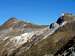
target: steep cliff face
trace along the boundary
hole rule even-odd
[[[63,55],[65,56],[65,53],[69,53],[65,50],[67,50],[73,46],[74,49],[75,35],[75,26],[74,28],[75,22],[75,16],[66,14],[63,16],[60,17],[63,18],[65,21],[60,25],[56,24],[54,28],[53,29],[49,29],[48,27],[41,26],[43,27],[35,26],[36,25],[32,26],[32,30],[31,32],[31,28],[30,30],[31,26],[29,25],[25,26],[24,24],[24,26],[23,30],[24,29],[22,33],[17,34],[17,32],[5,34],[0,34],[0,56],[63,56]],[[29,31],[26,32],[27,28]],[[13,35],[16,34],[18,35]]]

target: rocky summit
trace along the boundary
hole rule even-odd
[[[22,21],[17,19],[14,17],[13,17],[8,20],[2,25],[0,27],[0,56],[75,56],[75,26],[74,28],[75,24],[75,15],[69,14],[67,13],[59,17],[57,21],[56,22],[49,25],[38,25],[27,22]]]

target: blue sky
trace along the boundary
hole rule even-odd
[[[67,12],[75,14],[75,1],[73,0],[0,0],[0,26],[2,24],[10,18],[13,17],[19,18],[17,19],[27,21],[37,24],[49,24],[56,21],[58,17],[59,17],[61,13],[66,12],[67,14]]]

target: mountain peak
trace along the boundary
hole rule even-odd
[[[2,26],[4,26],[4,28],[8,28],[12,26],[14,24],[18,22],[18,20],[14,17],[12,17],[6,21]]]
[[[12,17],[7,21],[13,20],[17,20],[17,18],[16,17]]]

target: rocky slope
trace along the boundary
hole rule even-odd
[[[37,33],[39,33],[39,31],[42,33],[40,30],[46,28],[44,27],[48,27],[46,25],[42,25],[41,27],[41,25],[37,25],[30,23],[18,20],[15,18],[11,18],[3,24],[0,28],[0,48],[1,52],[0,50],[0,56],[5,56],[6,55],[10,56],[10,55],[13,51],[20,47],[24,44],[25,44],[30,41],[32,41],[29,39],[33,38],[31,37]],[[5,52],[8,52],[6,54],[2,54]],[[10,53],[10,52],[11,52],[11,53]]]
[[[13,19],[9,20],[2,26],[4,28],[1,28],[0,33],[0,56],[63,56],[70,55],[74,55],[74,51],[72,51],[70,49],[74,50],[74,45],[75,39],[74,41],[75,37],[75,26],[74,28],[75,22],[75,16],[68,14],[66,14],[63,16],[60,17],[64,19],[64,21],[61,25],[55,24],[55,25],[53,29],[50,29],[46,26],[40,26],[29,23],[23,23],[22,21],[18,21],[14,19],[14,22]],[[12,22],[11,24],[8,22]],[[17,23],[12,23],[15,22]],[[66,51],[69,50],[70,50],[70,51]]]

